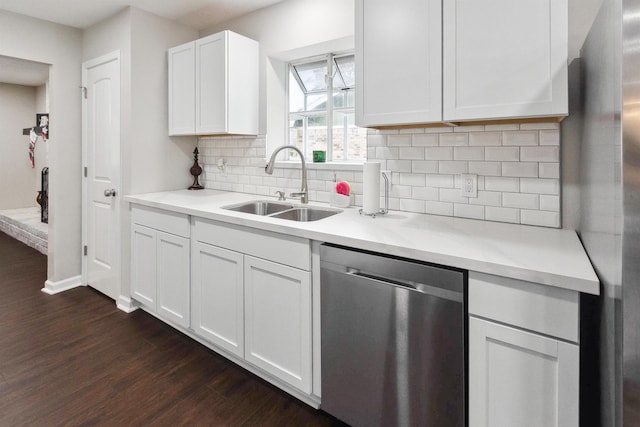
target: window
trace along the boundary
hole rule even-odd
[[[311,159],[313,150],[326,150],[326,161],[364,161],[366,157],[366,129],[355,126],[355,71],[353,54],[339,55],[331,54],[289,64],[289,93],[288,100],[289,144],[294,145],[302,151],[307,159]]]

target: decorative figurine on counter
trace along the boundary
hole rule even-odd
[[[199,184],[198,178],[202,173],[202,169],[198,163],[198,158],[199,152],[197,146],[193,152],[194,156],[194,165],[190,168],[190,172],[194,179],[193,185],[188,188],[188,190],[197,190],[204,189],[204,186]]]

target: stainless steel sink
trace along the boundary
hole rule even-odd
[[[299,222],[316,221],[336,214],[342,212],[342,210],[325,208],[302,206],[285,203],[262,200],[247,202],[221,207],[224,209],[239,212],[295,221]]]
[[[300,207],[288,210],[272,215],[273,218],[278,218],[291,220],[301,222],[316,221],[336,214],[342,212],[339,210],[334,210],[311,207]]]
[[[239,212],[248,213],[265,216],[280,212],[294,208],[294,205],[286,203],[281,203],[269,201],[252,201],[223,207],[223,209]]]

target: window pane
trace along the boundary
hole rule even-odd
[[[335,58],[335,63],[338,70],[343,80],[346,87],[355,87],[355,68],[354,55],[349,56],[339,57]]]
[[[289,111],[294,112],[303,111],[305,99],[304,94],[301,88],[292,71],[290,71],[289,78]]]
[[[304,150],[304,117],[299,115],[291,114],[289,117],[289,144],[295,146],[301,150]],[[289,149],[288,152],[292,152]]]
[[[309,162],[312,158],[312,150],[327,150],[327,141],[328,135],[327,118],[326,114],[323,115],[308,117],[307,136],[307,145],[305,153],[305,157]]]
[[[334,92],[333,100],[333,104],[334,108],[355,108],[355,93],[353,89],[343,89]]]
[[[366,159],[366,147],[367,129],[355,126],[355,112],[339,112],[334,112],[333,141],[333,160],[362,160]],[[347,152],[344,151],[345,144],[347,147]]]
[[[307,94],[307,106],[306,110],[309,111],[326,110],[327,106],[327,93],[322,93],[318,94]]]
[[[326,90],[327,88],[325,77],[327,73],[327,61],[317,61],[315,62],[296,65],[293,67],[298,74],[305,88],[303,89],[307,92]]]
[[[333,99],[333,104],[334,108],[341,108],[346,107],[345,102],[345,92],[341,90],[339,90],[334,92]]]

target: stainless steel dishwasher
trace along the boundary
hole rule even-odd
[[[464,299],[467,276],[465,271],[331,245],[323,243],[321,250],[321,335],[322,409],[353,426],[466,426],[466,370],[465,345],[466,305]]]

